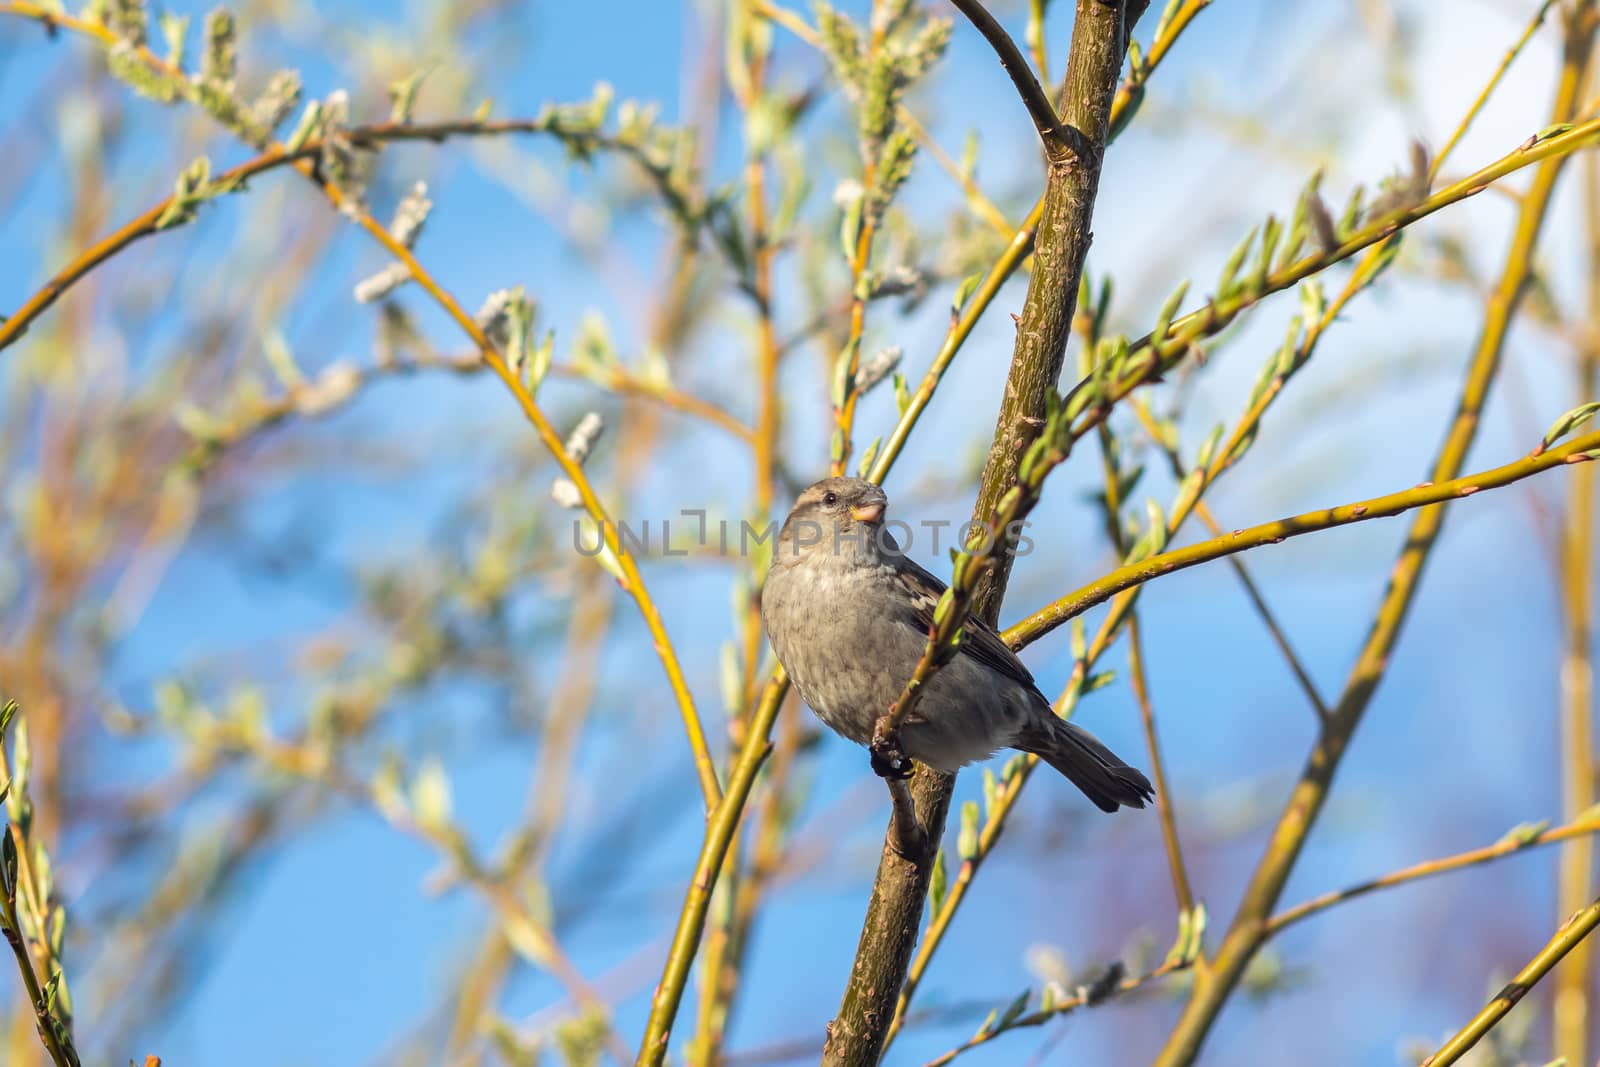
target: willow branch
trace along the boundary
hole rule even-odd
[[[729,778],[726,792],[708,817],[706,834],[671,943],[662,978],[651,1001],[651,1007],[637,1062],[642,1067],[655,1067],[665,1060],[671,1031],[699,946],[717,879],[759,770],[771,747],[768,737],[788,689],[788,680],[779,668],[770,679],[748,725],[745,742]]]
[[[879,483],[885,479],[927,407],[950,364],[1006,282],[1032,252],[1044,205],[1041,197],[1016,230],[1004,251],[983,277],[965,307],[952,310],[950,327],[934,358],[878,454],[867,479]],[[1143,80],[1169,52],[1179,36],[1210,0],[1185,0],[1154,41],[1139,81],[1125,81],[1117,90],[1111,107],[1110,138],[1128,125],[1143,98]],[[1148,6],[1137,1],[1130,9],[1130,16]],[[1130,28],[1135,21],[1131,16],[1128,20]]]
[[[952,4],[967,18],[989,43],[1012,82],[1028,111],[1049,158],[1058,161],[1077,152],[1082,145],[1082,134],[1062,121],[1022,52],[1006,31],[979,0],[951,0]]]
[[[1149,755],[1152,781],[1155,788],[1155,805],[1179,913],[1192,912],[1195,901],[1177,830],[1173,795],[1170,788],[1158,736],[1137,611],[1130,611],[1127,624],[1130,685],[1137,705]],[[1121,464],[1119,443],[1110,426],[1102,422],[1097,432],[1104,477],[1104,508],[1107,534],[1117,558],[1125,558],[1130,548],[1122,519],[1125,503],[1122,492],[1124,471]],[[1095,317],[1087,313],[1077,317],[1082,325],[1082,353],[1095,352],[1098,340],[1093,324]]]
[[[0,927],[16,959],[22,983],[28,998],[40,1042],[56,1067],[78,1067],[79,1061],[70,1038],[63,1030],[50,1005],[50,999],[40,982],[21,927],[21,921],[16,904],[16,886],[8,880],[0,894]],[[8,861],[13,863],[22,850],[15,842],[15,829],[8,823],[0,832],[4,834],[3,842]]]
[[[1314,682],[1262,592],[1242,560],[1230,556],[1228,561],[1258,616],[1262,621],[1319,720],[1326,722],[1329,711]],[[1154,417],[1147,404],[1136,398],[1133,403],[1134,411],[1151,438],[1166,455],[1175,478],[1181,483],[1190,474],[1178,449],[1157,431]],[[1331,321],[1342,301],[1335,301],[1324,320],[1316,324],[1297,355],[1297,362],[1308,358],[1325,324]],[[1197,500],[1193,511],[1214,538],[1222,536],[1222,529],[1205,500]],[[1265,391],[1257,406],[1269,401],[1281,388],[1281,381]],[[1158,798],[1163,788],[1157,782]],[[1205,481],[1215,480],[1208,472]],[[1251,425],[1260,425],[1258,416]],[[1230,452],[1224,451],[1223,456],[1231,458]]]
[[[1404,868],[1336,892],[1324,894],[1274,916],[1265,932],[1269,937],[1310,916],[1369,893],[1437,875],[1482,864],[1540,846],[1600,833],[1600,819],[1588,819],[1534,833],[1511,832],[1496,844]],[[1117,995],[1137,990],[1154,980],[1195,966],[1199,960],[1177,956],[1150,972],[1121,980],[1110,992],[1097,997],[1087,990],[1040,1010],[1024,1014],[1005,1026],[987,1029],[929,1063],[926,1067],[941,1067],[959,1055],[1016,1029],[1037,1026],[1077,1009],[1102,1003]]]
[[[175,199],[168,197],[80,253],[0,324],[0,351],[16,342],[33,322],[79,280],[101,264],[141,239],[162,231],[160,221]],[[279,146],[223,173],[214,184],[233,184],[278,167],[314,158],[324,145],[321,140],[311,140],[295,152]]]
[[[1591,837],[1600,832],[1600,818],[1589,817],[1534,833],[1511,832],[1494,844],[1402,868],[1337,891],[1325,893],[1276,914],[1265,925],[1265,932],[1269,936],[1329,908],[1372,892],[1453,871],[1480,865],[1527,850],[1554,843]]]
[[[1560,592],[1564,645],[1560,658],[1558,680],[1561,750],[1559,755],[1563,812],[1570,819],[1590,810],[1596,802],[1594,675],[1591,649],[1594,635],[1596,480],[1593,466],[1575,472],[1560,538]],[[1596,956],[1592,943],[1579,946],[1557,974],[1551,1013],[1553,1051],[1571,1063],[1588,1063],[1591,1002]],[[1594,895],[1595,841],[1583,837],[1564,846],[1557,859],[1557,915],[1572,914]],[[1600,169],[1592,153],[1583,160],[1582,198],[1589,266],[1588,305],[1591,316],[1600,312]],[[1582,403],[1600,394],[1600,346],[1587,337],[1574,355],[1577,364],[1574,382]],[[1590,88],[1599,84],[1591,71]]]
[[[1191,912],[1195,905],[1195,898],[1177,831],[1173,792],[1170,788],[1157,734],[1153,705],[1144,660],[1143,644],[1137,614],[1133,614],[1128,623],[1130,683],[1137,703],[1151,761],[1152,780],[1156,791],[1156,808],[1179,912]]]
[[[1083,265],[1118,76],[1123,60],[1125,3],[1078,0],[1065,83],[1063,121],[1079,130],[1085,140],[1079,151],[1049,160],[1030,279],[1000,412],[973,513],[979,522],[999,511],[1001,501],[1015,486],[1023,454],[1031,443],[1059,379]],[[955,778],[920,767],[910,783],[915,812],[928,846],[907,857],[896,848],[898,834],[887,834],[855,958],[838,1015],[830,1025],[822,1062],[829,1067],[871,1067],[881,1058],[910,961],[927,892],[936,843],[941,837]],[[992,623],[996,619],[1009,575],[1009,557],[1004,553],[978,576],[971,603],[977,615]]]
[[[1352,503],[1309,512],[1242,529],[1189,546],[1164,552],[1123,566],[1036,611],[1007,630],[1003,636],[1014,646],[1025,646],[1064,623],[1121,592],[1154,579],[1216,559],[1331,528],[1397,515],[1414,509],[1444,503],[1510,485],[1551,468],[1593,460],[1600,451],[1600,431],[1581,436],[1562,445],[1495,468]]]
[[[685,903],[679,917],[665,971],[655,994],[641,1055],[645,1062],[658,1064],[665,1055],[668,1037],[702,936],[716,878],[749,791],[735,788],[740,784],[736,773],[723,802],[710,820]],[[895,461],[952,359],[1006,280],[1030,253],[1043,204],[1041,199],[1002,256],[990,270],[963,314],[959,317],[901,419],[879,453],[870,477],[881,482]],[[770,679],[746,732],[738,766],[765,747],[782,700],[788,691],[787,677],[777,668]],[[1154,67],[1209,0],[1185,0],[1147,57],[1146,71]],[[1119,129],[1131,117],[1140,95],[1127,83],[1118,89],[1111,114]],[[773,14],[781,9],[764,4],[763,13],[793,30],[793,22]]]
[[[1327,798],[1335,772],[1387,670],[1393,650],[1421,583],[1422,573],[1443,528],[1447,509],[1427,508],[1413,520],[1358,658],[1283,810],[1208,971],[1197,980],[1182,1013],[1155,1063],[1156,1067],[1186,1067],[1195,1061],[1205,1040],[1263,941],[1263,930]],[[1486,305],[1483,326],[1464,380],[1461,396],[1433,466],[1432,480],[1441,484],[1454,481],[1477,434],[1487,396],[1496,378],[1507,333],[1530,276],[1537,241],[1564,159],[1559,155],[1541,162],[1523,199],[1499,280]],[[1551,111],[1553,121],[1561,124],[1574,118],[1594,36],[1594,2],[1587,0],[1568,22],[1563,64]],[[1541,143],[1536,136],[1526,151],[1537,151]]]
[[[775,324],[776,308],[773,269],[778,249],[769,230],[767,200],[768,156],[760,145],[752,141],[747,122],[745,179],[751,256],[750,283],[757,323],[756,383],[757,409],[754,438],[753,515],[763,522],[772,514],[780,439],[779,352]],[[764,876],[753,860],[748,871],[739,864],[741,849],[737,835],[731,843],[721,890],[732,903],[716,910],[701,968],[700,1005],[686,1058],[691,1067],[710,1067],[722,1059],[727,1023],[739,985],[737,976]],[[742,614],[741,708],[755,707],[761,652],[764,640],[758,591],[762,580],[755,556],[742,603],[734,610]],[[765,55],[757,50],[749,59],[748,77],[727,79],[735,100],[747,117],[765,101],[767,68]],[[757,831],[758,849],[772,849],[782,804],[777,802],[783,791],[793,752],[791,745],[774,763],[769,788],[774,796]],[[738,34],[744,19],[738,19],[724,32]],[[730,732],[736,739],[743,724],[730,721]]]
[[[1106,991],[1082,990],[1048,1007],[1024,1014],[1003,1027],[987,1028],[962,1044],[927,1062],[923,1067],[943,1067],[965,1052],[985,1044],[1002,1035],[1019,1029],[1037,1027],[1084,1008],[1096,1006],[1128,993],[1140,990],[1162,978],[1188,970],[1195,962],[1191,959],[1175,958],[1146,973],[1125,978]]]
[[[623,575],[623,585],[640,610],[677,701],[694,758],[707,810],[715,808],[722,795],[715,769],[693,699],[658,610],[645,585],[632,555],[620,544],[617,533],[579,463],[566,453],[565,444],[540,408],[518,372],[512,369],[475,321],[418,261],[411,251],[368,214],[357,211],[356,223],[406,266],[415,282],[428,292],[478,347],[485,361],[505,385],[566,476],[577,488],[586,511],[594,518]],[[349,211],[353,206],[332,185],[321,185],[337,209]]]
[[[1460,1031],[1436,1052],[1423,1061],[1419,1067],[1446,1067],[1457,1062],[1486,1034],[1508,1014],[1527,992],[1570,952],[1586,939],[1600,923],[1600,900],[1596,900],[1569,918],[1540,952]]]
[[[1432,162],[1429,172],[1430,178],[1438,174],[1445,160],[1459,143],[1503,79],[1510,67],[1543,23],[1556,0],[1543,0],[1519,37],[1510,48],[1458,125]]]
[[[630,554],[623,550],[616,531],[579,463],[566,453],[565,443],[548,420],[517,372],[512,370],[478,324],[419,262],[411,250],[331,183],[320,180],[308,159],[294,158],[290,164],[323,192],[334,208],[346,214],[407,268],[412,279],[423,288],[472,340],[486,362],[507,387],[568,480],[576,486],[584,508],[595,521],[606,544],[617,559],[625,589],[635,601],[649,630],[683,718],[708,812],[716,805],[722,793],[689,688],[657,609]],[[0,13],[20,14],[53,25],[64,25],[109,47],[118,43],[115,34],[102,24],[53,12],[38,5],[13,0],[0,6]],[[142,47],[134,51],[141,61],[166,77],[182,78],[182,71]],[[287,156],[292,153],[276,143],[266,150]]]

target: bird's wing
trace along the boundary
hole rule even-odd
[[[1033,676],[993,627],[969,613],[959,646],[959,654],[967,655],[1004,676],[1028,688],[1036,688]],[[909,595],[900,602],[908,606],[907,613],[903,621],[925,634],[932,630],[935,607],[946,588],[943,582],[908,557],[900,556],[898,577],[905,583]]]

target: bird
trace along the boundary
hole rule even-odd
[[[777,538],[761,596],[762,622],[774,652],[801,696],[823,723],[850,741],[870,746],[876,722],[899,697],[926,646],[944,583],[907,556],[883,522],[889,499],[879,486],[860,478],[830,476],[801,491]],[[1068,779],[1103,811],[1142,807],[1155,796],[1149,780],[1084,729],[1057,716],[1026,667],[991,626],[969,614],[956,655],[934,675],[899,731],[904,754],[947,775],[1007,747],[1036,755]]]

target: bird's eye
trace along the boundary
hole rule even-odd
[[[831,491],[824,494],[822,502],[825,506],[830,507],[835,506],[838,502],[838,497],[837,493]]]

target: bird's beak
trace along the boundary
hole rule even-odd
[[[855,521],[873,524],[881,522],[886,505],[882,502],[873,502],[852,509],[851,514]]]

